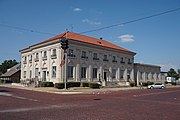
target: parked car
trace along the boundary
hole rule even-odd
[[[148,85],[148,89],[161,89],[165,88],[165,85],[161,83],[154,83],[156,84]]]

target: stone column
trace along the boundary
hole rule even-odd
[[[77,64],[76,67],[76,81],[80,81],[80,64]]]
[[[87,81],[92,81],[92,65],[89,65],[89,76],[88,74],[89,78],[88,76],[89,80]]]
[[[61,55],[60,56],[61,52],[60,48],[55,49],[57,50],[56,56],[57,54],[56,65],[57,70],[56,73],[56,77],[57,75],[56,80],[56,81],[60,82],[60,76],[61,78],[60,69]],[[67,58],[66,57],[66,59],[67,59]]]
[[[132,69],[130,75],[131,82],[132,81],[134,81],[134,69]]]
[[[140,73],[141,72],[137,71],[137,79],[136,83],[137,81],[137,86],[139,86],[140,77]]]
[[[121,81],[120,80],[120,67],[118,67],[117,74],[118,72],[117,76],[117,80]]]
[[[48,70],[47,75],[47,81],[50,81],[51,69],[51,49],[48,49],[47,54],[47,72]]]
[[[112,81],[112,67],[109,67],[109,81]]]
[[[103,81],[104,81],[103,78],[103,69],[101,65],[100,68],[100,80]]]
[[[127,81],[127,69],[126,67],[123,75],[124,80]]]

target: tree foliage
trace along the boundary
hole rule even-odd
[[[0,73],[4,73],[3,74],[6,72],[8,71],[6,70],[12,67],[17,64],[19,63],[14,59],[15,60],[5,60],[0,66]]]
[[[175,77],[177,80],[179,77],[179,76],[176,71],[172,68],[167,72],[167,76],[170,77]],[[178,72],[179,72],[179,71],[178,70]]]

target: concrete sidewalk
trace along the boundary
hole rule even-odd
[[[51,93],[60,94],[94,94],[105,93],[115,91],[126,90],[141,89],[138,87],[128,87],[112,88],[106,88],[94,89],[87,87],[75,87],[67,89],[59,89],[52,87],[31,87],[23,86],[20,84],[13,83],[11,84],[0,84],[0,86],[13,88],[22,89],[36,91]]]
[[[129,90],[141,89],[139,88],[141,87],[128,87],[112,88],[106,88],[94,89],[87,87],[75,87],[67,89],[59,89],[52,87],[32,87],[22,86],[21,84],[13,83],[11,84],[0,84],[0,86],[13,88],[22,89],[35,91],[44,92],[58,94],[95,94],[106,93],[114,91]],[[180,85],[175,86],[169,85],[165,86],[168,88],[176,87],[180,87]],[[147,87],[144,87],[144,89],[147,89]]]

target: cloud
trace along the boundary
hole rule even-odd
[[[169,63],[170,64],[158,64],[158,66],[161,66],[161,70],[166,72],[170,70],[170,68],[176,69],[174,70],[180,69],[180,65],[177,65]]]
[[[134,40],[134,36],[133,35],[125,34],[126,35],[122,35],[117,38],[120,38],[121,40],[121,42],[133,42]]]
[[[82,9],[78,8],[74,8],[73,11],[76,12],[82,11]]]
[[[83,23],[87,23],[93,25],[98,25],[103,24],[101,22],[97,22],[97,21],[90,20],[86,18],[87,19],[83,19],[82,21]]]

